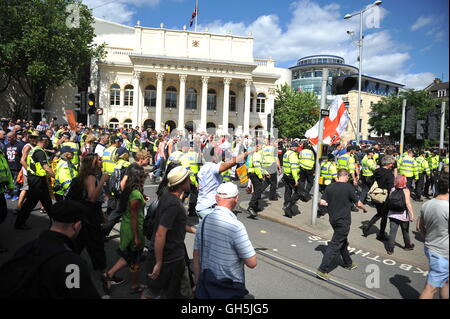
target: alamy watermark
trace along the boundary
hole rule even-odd
[[[80,287],[80,269],[78,265],[72,264],[68,264],[65,270],[65,272],[69,274],[67,275],[65,283],[67,288],[70,289],[79,289]]]
[[[365,283],[367,288],[372,289],[379,289],[380,287],[380,269],[378,265],[372,264],[370,264],[366,267],[365,272],[369,274],[366,278],[366,282]]]

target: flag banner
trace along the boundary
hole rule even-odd
[[[196,3],[196,6],[191,16],[190,25],[191,28],[195,20],[196,15],[197,17],[198,8]]]
[[[67,121],[71,130],[75,131],[77,126],[75,118],[75,115],[73,110],[65,110],[65,114],[67,119]]]
[[[340,138],[342,134],[346,129],[349,121],[348,112],[346,108],[345,104],[340,96],[336,96],[329,109],[330,115],[324,119],[324,123],[323,144],[332,145],[339,142]],[[313,145],[318,145],[319,121],[314,126],[305,133],[305,135]]]
[[[245,164],[236,169],[236,173],[239,179],[241,185],[247,183],[249,178],[247,172],[247,168]]]

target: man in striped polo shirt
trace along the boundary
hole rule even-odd
[[[238,283],[245,284],[244,265],[250,268],[255,268],[257,264],[256,255],[255,251],[249,239],[245,226],[240,222],[232,211],[238,203],[238,188],[235,184],[228,182],[220,185],[217,190],[216,200],[217,204],[212,212],[202,222],[197,229],[194,245],[194,258],[193,265],[195,277],[197,282],[201,271],[208,269],[213,273],[218,280],[222,280],[226,279]],[[241,298],[253,298],[250,294]],[[204,230],[203,240],[202,237],[202,226]],[[211,298],[219,298],[212,296],[208,296]]]

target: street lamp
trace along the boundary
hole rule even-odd
[[[357,118],[356,122],[357,126],[357,131],[356,142],[359,146],[361,128],[360,123],[360,119],[361,97],[361,88],[362,66],[362,62],[363,40],[364,36],[363,35],[363,14],[367,11],[373,7],[378,6],[383,3],[381,2],[383,1],[377,0],[363,10],[352,14],[348,14],[344,16],[344,19],[349,19],[356,15],[360,15],[360,38],[358,42],[359,52],[359,59],[358,57],[359,62],[358,85],[358,95]],[[351,32],[347,31],[348,34],[351,34]]]

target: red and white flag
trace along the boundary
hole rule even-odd
[[[340,138],[342,134],[346,129],[348,124],[349,119],[348,112],[346,108],[345,104],[340,96],[336,96],[329,109],[330,115],[324,119],[324,126],[323,143],[328,145],[332,145],[339,142]],[[317,145],[318,143],[319,122],[306,132],[305,135],[313,145]]]
[[[190,26],[191,28],[193,24],[198,13],[198,1],[196,1],[196,6],[192,14],[190,22]]]

